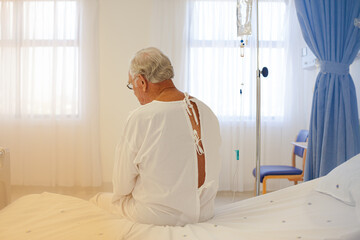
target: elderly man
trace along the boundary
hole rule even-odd
[[[180,91],[175,87],[173,81],[173,68],[170,61],[162,52],[155,48],[147,48],[136,53],[130,64],[129,78],[127,87],[132,90],[142,106],[138,108],[130,114],[126,122],[124,133],[121,141],[117,147],[113,177],[113,191],[111,207],[103,205],[100,195],[94,198],[98,205],[108,209],[112,212],[136,222],[160,225],[181,225],[205,221],[213,217],[214,207],[214,201],[218,187],[218,180],[220,168],[219,146],[221,141],[218,120],[211,110],[203,102]]]

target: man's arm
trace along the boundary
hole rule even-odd
[[[120,144],[117,145],[116,150],[115,157],[115,161],[113,173],[113,190],[115,198],[118,197],[128,195],[131,193],[135,185],[138,174],[138,170],[134,162],[136,156],[136,152],[131,148],[127,141],[123,138]]]

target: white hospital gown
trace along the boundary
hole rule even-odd
[[[221,141],[218,120],[212,111],[203,103],[195,98],[189,100],[197,104],[199,113],[202,142],[205,154],[205,169],[206,175],[204,184],[198,189],[198,174],[196,145],[194,141],[194,132],[187,111],[186,100],[169,102],[154,101],[138,108],[130,114],[126,123],[123,137],[117,148],[114,170],[113,181],[114,192],[112,201],[122,214],[134,221],[144,223],[148,223],[160,225],[182,225],[205,221],[213,217],[214,207],[214,201],[218,187],[218,180],[221,166],[219,153],[219,149]]]

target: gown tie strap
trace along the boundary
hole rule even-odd
[[[187,93],[184,93],[185,96],[184,101],[186,105],[186,109],[189,115],[190,116],[194,115],[194,118],[197,125],[199,125],[198,119],[193,106],[190,101],[189,96]]]
[[[194,143],[195,141],[196,150],[199,155],[203,155],[204,153],[204,151],[200,144],[201,140],[198,135],[198,134],[196,130],[194,130],[193,135]]]

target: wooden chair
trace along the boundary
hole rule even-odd
[[[306,149],[299,146],[294,146],[292,156],[292,166],[284,165],[266,165],[260,166],[260,181],[263,187],[262,193],[265,194],[266,192],[266,181],[269,179],[287,179],[290,181],[294,181],[295,185],[299,181],[303,181],[304,171],[306,156]],[[308,130],[300,130],[296,138],[295,142],[307,142],[308,136]],[[296,156],[303,158],[302,165],[302,170],[297,168],[296,167]],[[256,169],[255,167],[252,174],[256,177]],[[256,180],[255,183],[256,185]]]
[[[10,203],[11,198],[10,193],[11,195],[10,188],[10,160],[9,151],[6,149],[0,147],[0,209],[4,207],[8,204]]]

